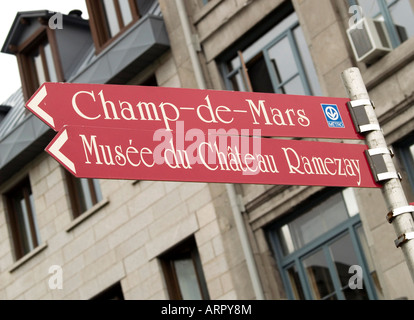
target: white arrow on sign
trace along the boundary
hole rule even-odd
[[[57,134],[59,135],[58,137],[53,144],[49,147],[48,146],[48,151],[64,164],[69,169],[74,173],[76,174],[76,169],[74,164],[68,157],[63,154],[60,150],[64,144],[65,144],[68,139],[67,129],[64,129],[61,133]]]
[[[46,86],[43,86],[27,105],[27,109],[28,108],[35,114],[36,114],[46,122],[53,128],[55,128],[54,119],[42,109],[39,106],[40,104],[47,95]]]

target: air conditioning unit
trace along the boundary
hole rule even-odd
[[[384,21],[364,17],[347,30],[347,34],[349,39],[355,56],[358,62],[363,62],[369,64],[392,50],[392,45]]]

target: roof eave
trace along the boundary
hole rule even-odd
[[[8,54],[16,54],[11,50],[10,46],[12,43],[12,39],[15,38],[24,26],[20,22],[22,18],[30,19],[33,18],[39,18],[44,17],[49,18],[58,13],[53,11],[45,10],[38,10],[34,11],[17,12],[16,16],[13,22],[9,32],[2,47],[1,52]],[[79,25],[86,27],[89,27],[89,21],[78,16],[74,15],[70,15],[62,14],[63,22]]]

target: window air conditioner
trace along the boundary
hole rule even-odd
[[[347,34],[349,39],[355,56],[358,62],[363,62],[369,64],[392,50],[392,46],[384,21],[371,19],[366,17],[364,17],[347,30]]]

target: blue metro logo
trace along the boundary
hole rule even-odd
[[[332,128],[345,128],[345,126],[343,122],[337,105],[331,104],[321,104],[328,126]]]

